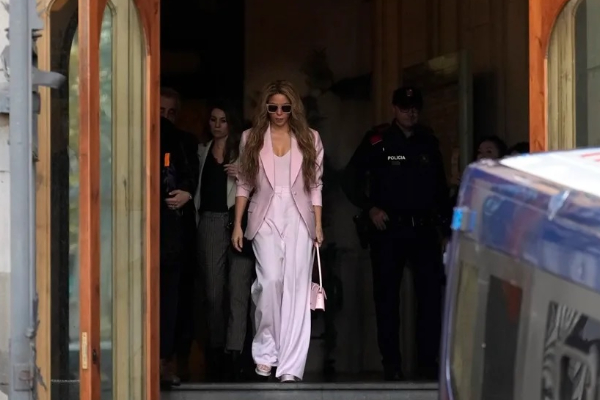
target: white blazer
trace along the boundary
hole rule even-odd
[[[200,207],[201,201],[200,197],[201,190],[203,169],[207,158],[209,155],[210,147],[212,143],[212,140],[205,145],[200,144],[198,147],[199,167],[199,176],[198,185],[194,197],[194,202],[196,213],[196,221],[198,224],[199,218],[198,211]],[[228,177],[226,189],[227,191],[227,207],[230,208],[235,204],[236,190],[236,179],[229,176]],[[236,160],[236,164],[239,162]]]

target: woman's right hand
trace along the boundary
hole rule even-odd
[[[241,226],[236,224],[233,229],[231,241],[232,241],[233,248],[239,252],[241,252],[243,247],[243,231],[241,227]]]

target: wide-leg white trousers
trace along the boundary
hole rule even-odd
[[[302,379],[304,372],[310,341],[311,330],[310,292],[314,252],[312,240],[298,210],[288,187],[277,187],[265,219],[253,241],[253,247],[256,258],[257,278],[252,287],[252,297],[256,307],[255,317],[256,333],[252,346],[254,363],[277,367],[277,377],[288,373]]]

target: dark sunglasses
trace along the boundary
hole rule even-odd
[[[291,113],[292,109],[292,106],[288,104],[284,105],[271,104],[267,104],[267,109],[268,113],[276,113],[280,108],[282,112],[287,114]]]

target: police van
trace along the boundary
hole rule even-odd
[[[453,239],[448,252],[448,278],[440,391],[440,399],[467,400],[595,400],[600,398],[600,148],[519,156],[496,162],[482,162],[471,165],[465,173],[452,223]]]

